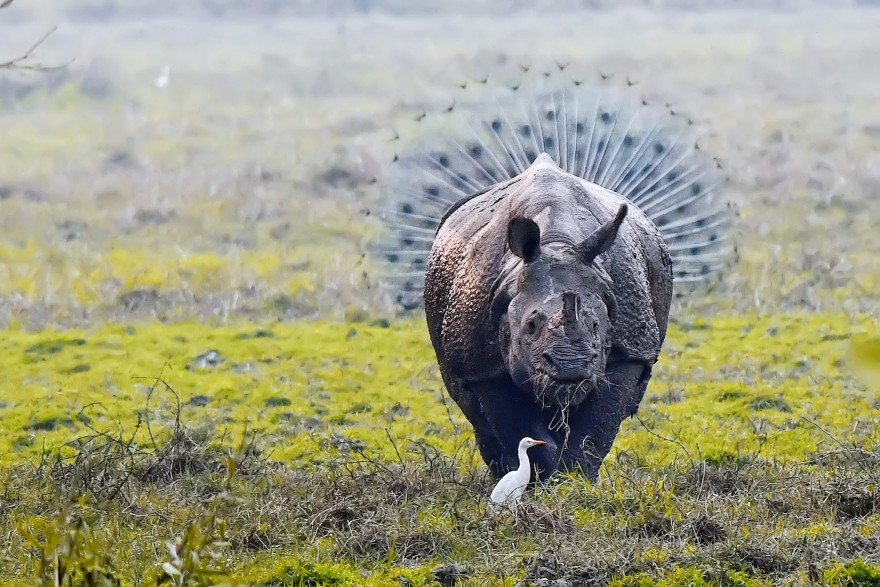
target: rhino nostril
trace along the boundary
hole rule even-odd
[[[553,358],[550,353],[546,352],[542,353],[542,357],[547,364],[551,366],[555,365]]]

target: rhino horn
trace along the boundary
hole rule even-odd
[[[522,217],[514,217],[509,221],[507,232],[507,241],[510,249],[513,254],[521,258],[527,263],[534,261],[540,256],[541,249],[540,242],[541,236],[539,227],[533,220]]]
[[[579,328],[580,299],[576,292],[571,291],[567,291],[562,294],[563,300],[563,304],[564,326],[567,333],[575,331]]]
[[[617,236],[618,230],[628,212],[628,207],[626,203],[622,203],[615,217],[605,224],[597,229],[583,241],[574,247],[576,253],[580,261],[588,265],[592,263],[597,256],[609,249]]]

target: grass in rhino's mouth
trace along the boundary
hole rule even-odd
[[[595,384],[597,382],[597,378],[595,375],[591,376],[580,375],[572,377],[563,377],[550,371],[543,367],[536,367],[535,372],[538,379],[543,378],[548,382],[557,385],[573,385],[578,386],[587,383],[591,383]]]
[[[561,379],[556,377],[543,369],[539,368],[535,370],[534,387],[537,399],[546,405],[548,399],[558,404],[563,403],[571,405],[578,403],[577,399],[584,399],[596,386],[599,380],[595,375],[589,378]]]

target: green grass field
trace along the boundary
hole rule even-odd
[[[880,14],[871,9],[786,12],[573,12],[562,18],[521,14],[495,18],[353,16],[334,20],[68,20],[49,2],[19,2],[0,14],[0,59],[19,54],[52,25],[60,25],[34,57],[46,66],[73,61],[61,71],[0,71],[0,451],[0,584],[129,585],[175,584],[330,585],[880,585],[880,295],[880,81],[875,75]],[[740,260],[713,291],[676,302],[664,351],[637,417],[626,422],[595,486],[576,476],[561,476],[531,492],[521,512],[491,515],[484,505],[492,486],[466,421],[444,391],[422,316],[399,316],[376,284],[377,267],[368,250],[382,230],[375,218],[392,149],[388,139],[423,109],[445,107],[453,85],[513,62],[549,62],[570,61],[575,72],[617,71],[639,80],[638,90],[688,111],[706,131],[702,147],[720,155],[728,180],[726,192],[741,212],[736,231]],[[155,83],[165,65],[172,73],[164,89]]]

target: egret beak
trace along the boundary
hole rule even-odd
[[[546,443],[545,441],[538,440],[534,441],[534,446],[541,445],[545,445]]]

